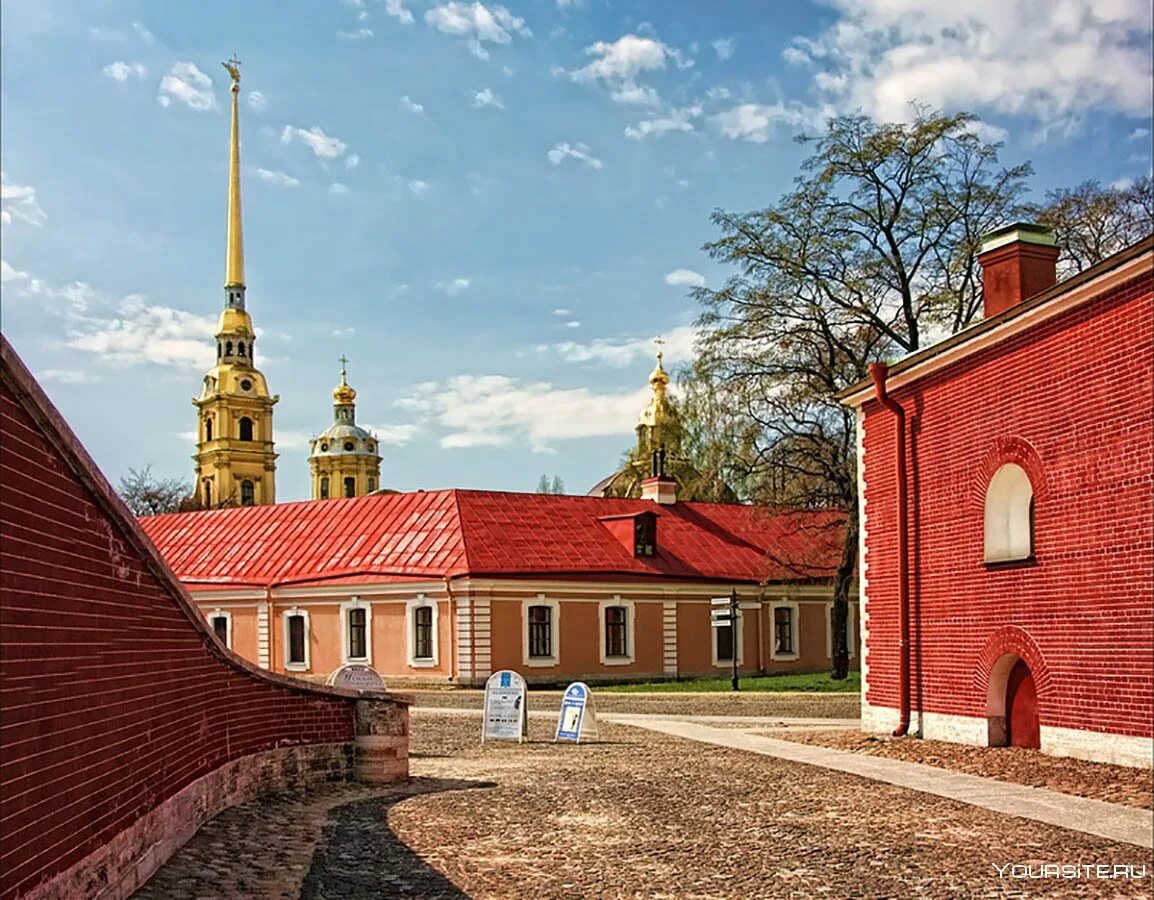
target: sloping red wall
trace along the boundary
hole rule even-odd
[[[354,700],[261,674],[220,648],[165,567],[5,341],[0,398],[0,732],[0,898],[14,898],[73,865],[181,789],[230,760],[259,751],[293,745],[352,741]]]
[[[1035,679],[1040,724],[1148,737],[1154,727],[1154,371],[1154,311],[1149,273],[1113,291],[894,393],[910,421],[909,486],[913,709],[985,718],[988,669],[1004,650],[1024,655]],[[894,416],[872,400],[865,406],[864,468],[868,546],[868,703],[898,707],[898,578],[895,499]],[[1002,462],[1018,462],[1032,477],[1036,512],[1035,564],[983,564],[983,504],[987,481]]]

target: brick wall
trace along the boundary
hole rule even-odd
[[[907,414],[911,448],[909,476],[913,709],[985,718],[988,668],[1006,649],[1026,656],[1038,682],[1040,724],[1150,737],[1154,714],[1154,349],[1151,277],[1147,275],[893,393]],[[898,601],[893,415],[871,400],[865,407],[863,459],[868,537],[868,704],[898,706]],[[988,566],[983,563],[983,501],[988,478],[1002,462],[1018,462],[1031,475],[1036,507],[1035,564]]]
[[[186,787],[230,762],[251,754],[307,745],[350,744],[354,734],[353,699],[260,675],[219,647],[123,508],[117,506],[101,476],[5,342],[0,408],[4,452],[0,456],[0,801],[0,898],[23,895],[87,857]]]

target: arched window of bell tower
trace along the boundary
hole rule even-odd
[[[211,416],[205,419],[205,441],[213,441],[213,420]]]
[[[243,341],[238,343],[238,355],[241,357],[246,357],[246,351],[245,344]]]
[[[241,484],[241,506],[252,506],[255,502],[255,492],[253,482],[249,480],[244,480]]]
[[[242,417],[239,421],[239,439],[243,441],[253,441],[253,423],[251,419],[247,417]]]
[[[230,357],[233,353],[233,346],[231,341],[226,342],[225,349],[225,355]]]
[[[222,345],[218,340],[217,347],[217,358],[220,359],[223,353],[223,349]]]
[[[207,509],[212,507],[212,495],[211,482],[205,479],[204,486],[204,505]]]

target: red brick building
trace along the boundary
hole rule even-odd
[[[728,674],[735,645],[742,672],[815,671],[830,666],[830,577],[839,557],[837,516],[812,512],[771,516],[761,509],[733,504],[678,502],[671,478],[648,479],[645,497],[637,499],[452,490],[383,495],[167,515],[141,521],[211,624],[237,652],[265,668],[321,680],[343,664],[369,663],[386,677],[476,685],[498,669],[514,669],[533,682],[633,680]],[[741,603],[737,630],[711,627],[711,600],[736,590]]]
[[[843,400],[858,411],[862,553],[863,727],[870,731],[919,731],[923,736],[983,745],[1039,746],[1050,753],[1149,766],[1154,748],[1154,308],[1151,238],[1060,284],[1054,284],[1057,249],[1048,233],[1026,225],[991,235],[983,249],[986,320],[889,367],[875,367],[873,380],[848,389]]]
[[[186,593],[7,342],[0,338],[0,741],[0,897],[127,897],[211,815],[262,790],[281,789],[360,775],[366,780],[391,781],[407,776],[407,706],[380,694],[364,700],[352,692],[321,688],[259,670],[225,648],[210,631]]]

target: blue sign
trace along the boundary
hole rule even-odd
[[[589,688],[583,683],[578,682],[570,685],[564,694],[556,733],[555,740],[568,740],[579,741],[589,699]]]

